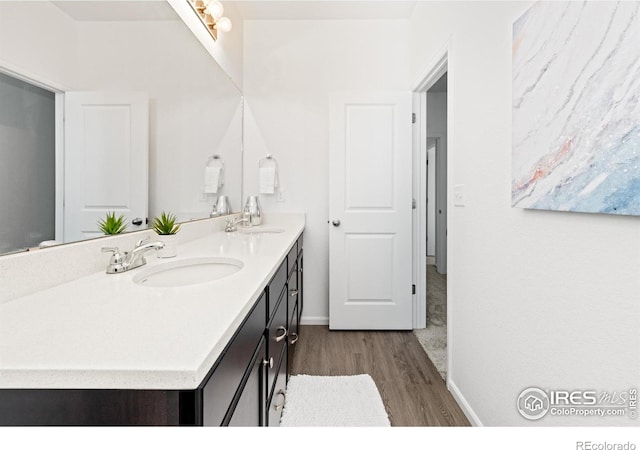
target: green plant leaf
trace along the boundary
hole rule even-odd
[[[179,230],[181,225],[175,223],[177,219],[175,215],[170,213],[166,213],[163,211],[159,217],[154,218],[152,225],[153,230],[159,235],[169,235],[176,234]]]
[[[106,235],[111,235],[123,233],[126,230],[127,226],[125,222],[125,217],[122,215],[116,217],[115,211],[106,213],[106,218],[98,221],[98,226],[101,231]]]

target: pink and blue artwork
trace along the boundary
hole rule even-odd
[[[512,205],[523,208],[625,215],[640,215],[640,1],[541,2],[536,3],[514,23],[512,47]]]

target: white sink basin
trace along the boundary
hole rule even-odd
[[[227,277],[237,272],[243,268],[244,263],[238,259],[219,257],[200,257],[173,261],[146,268],[139,271],[133,278],[133,282],[142,286],[157,287],[171,287],[191,285],[209,282]]]
[[[285,230],[281,228],[267,227],[263,226],[245,227],[240,226],[238,229],[239,233],[248,234],[271,233],[281,233]]]

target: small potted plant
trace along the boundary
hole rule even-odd
[[[115,211],[113,212],[108,212],[105,219],[100,219],[98,222],[98,226],[101,231],[106,235],[111,235],[120,234],[126,231],[127,226],[125,222],[125,217],[122,215],[116,217]]]
[[[176,256],[176,245],[174,236],[179,230],[181,225],[176,223],[177,217],[170,213],[166,213],[163,211],[159,217],[154,218],[152,225],[152,229],[160,236],[165,245],[163,249],[158,250],[157,257],[167,258]]]

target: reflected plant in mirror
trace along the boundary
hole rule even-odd
[[[226,195],[233,205],[242,205],[242,93],[167,1],[125,2],[80,1],[0,1],[0,41],[14,44],[0,47],[0,168],[4,188],[0,192],[0,254],[36,247],[43,241],[66,243],[104,236],[98,224],[108,211],[124,215],[125,232],[144,230],[150,226],[150,218],[160,215],[161,209],[172,211],[176,223],[209,217],[218,195]],[[215,193],[206,192],[203,166],[212,154],[219,154],[225,161],[225,184]],[[124,123],[135,123],[138,127],[116,132],[115,128]],[[84,104],[88,95],[93,99],[91,108],[78,109],[76,104]],[[133,100],[125,102],[122,94],[126,94]],[[36,137],[35,129],[42,130],[41,137]],[[27,100],[18,93],[30,96]]]

